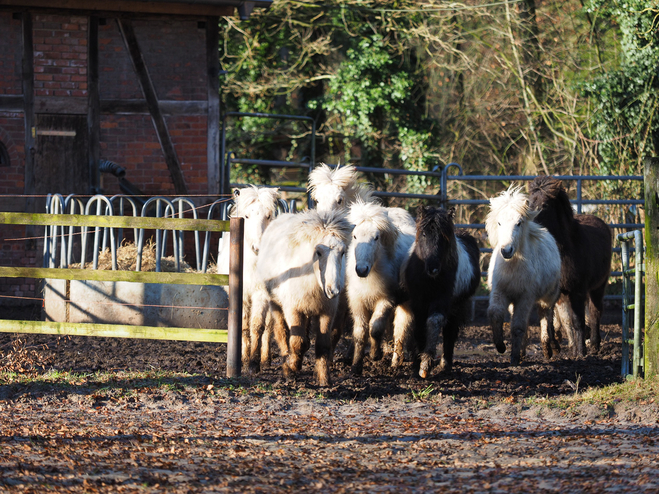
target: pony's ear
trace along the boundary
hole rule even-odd
[[[528,220],[533,222],[540,212],[540,210],[535,209],[533,210],[529,210],[528,215]]]
[[[240,190],[239,188],[235,188],[233,191],[234,198],[237,198],[240,194]]]
[[[419,205],[416,209],[416,215],[418,216],[422,216],[428,211],[428,207],[423,205]]]
[[[448,214],[450,219],[453,220],[455,219],[455,215],[456,211],[455,207],[452,207],[448,209]]]

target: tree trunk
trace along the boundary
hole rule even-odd
[[[659,373],[659,195],[659,158],[647,158],[645,164],[645,241],[646,245],[645,264],[645,337],[644,346],[645,378]]]

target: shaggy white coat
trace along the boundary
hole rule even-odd
[[[391,326],[396,302],[396,296],[400,289],[400,269],[410,252],[410,247],[414,241],[415,221],[405,210],[398,208],[387,208],[375,203],[366,203],[358,199],[351,207],[348,216],[349,222],[354,225],[351,242],[348,250],[346,282],[348,302],[353,319],[353,339],[354,343],[353,368],[356,372],[361,372],[367,335],[371,346],[371,358],[376,359],[381,358],[381,341],[387,329]],[[394,327],[394,353],[398,347],[402,353],[403,339],[408,330],[404,327]],[[406,324],[398,319],[398,324]]]
[[[291,374],[299,371],[303,354],[308,346],[307,323],[309,318],[318,318],[317,346],[326,344],[331,349],[329,341],[332,324],[338,308],[339,295],[345,288],[345,262],[346,245],[351,228],[344,215],[338,212],[321,213],[315,210],[309,210],[298,214],[282,214],[272,222],[263,234],[256,270],[257,297],[255,296],[250,325],[252,346],[250,366],[257,366],[256,355],[265,326],[265,318],[269,307],[281,313],[290,332],[288,359],[284,365],[284,374]],[[316,358],[316,375],[321,386],[329,383],[329,366],[331,354]]]
[[[347,208],[358,199],[368,202],[372,200],[372,192],[366,185],[357,183],[357,173],[354,166],[346,166],[333,168],[325,164],[321,164],[309,174],[308,187],[311,197],[316,204],[315,208],[320,211],[326,211],[335,210],[341,208]]]
[[[506,352],[503,340],[503,324],[507,311],[511,309],[511,364],[518,365],[525,352],[529,318],[534,305],[538,305],[541,322],[541,339],[545,356],[551,357],[551,342],[553,338],[553,309],[560,292],[561,257],[556,243],[549,231],[532,221],[538,212],[529,210],[527,196],[516,187],[512,187],[490,201],[490,210],[486,220],[486,230],[493,250],[488,271],[488,286],[491,290],[488,314],[495,345],[500,353]]]

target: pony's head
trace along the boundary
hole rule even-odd
[[[232,212],[232,216],[244,218],[244,240],[245,246],[251,249],[254,254],[258,254],[261,238],[265,229],[270,223],[274,217],[277,209],[279,193],[277,188],[257,187],[253,185],[247,188],[234,190],[234,198],[235,206]]]
[[[557,232],[563,231],[568,232],[570,226],[574,220],[574,213],[568,196],[560,180],[550,176],[539,176],[534,179],[530,186],[529,203],[529,207],[534,210],[539,211],[535,221],[541,224],[549,227],[551,225],[556,227],[550,229],[550,231]]]
[[[355,269],[356,274],[360,277],[367,277],[378,257],[378,253],[383,251],[391,257],[395,248],[395,243],[398,236],[398,230],[392,222],[385,207],[375,203],[367,203],[358,199],[351,207],[348,216],[348,221],[354,226],[348,256],[350,269]]]
[[[297,245],[306,244],[314,246],[312,260],[314,273],[319,286],[328,299],[334,299],[345,287],[345,258],[347,242],[352,228],[343,211],[330,211],[326,212],[313,210],[305,212],[299,229],[295,232],[292,242]]]
[[[426,274],[432,278],[436,278],[449,257],[457,255],[454,225],[453,221],[455,213],[454,207],[448,210],[424,206],[418,206],[417,211],[416,228],[415,251],[419,258],[423,260]]]
[[[356,171],[354,166],[347,166],[332,168],[325,164],[321,164],[310,173],[308,190],[310,191],[311,197],[316,204],[316,209],[320,211],[325,211],[346,208],[359,197],[365,200],[369,199],[371,195],[370,190],[356,182]]]
[[[490,210],[486,219],[486,229],[490,243],[495,251],[499,248],[503,259],[510,260],[521,249],[529,231],[529,223],[533,221],[537,213],[529,208],[527,196],[521,191],[520,187],[511,186],[497,197],[490,199]]]

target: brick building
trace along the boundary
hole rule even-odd
[[[71,194],[121,193],[116,177],[99,172],[99,162],[115,162],[126,170],[126,178],[146,194],[207,194],[212,197],[219,194],[219,17],[239,15],[245,19],[254,8],[268,8],[270,1],[245,2],[238,0],[66,0],[0,0],[0,211],[44,211],[42,196],[51,193]],[[27,266],[40,263],[39,243],[25,227],[0,226],[0,265]],[[0,295],[28,296],[35,295],[35,280],[0,279]]]

